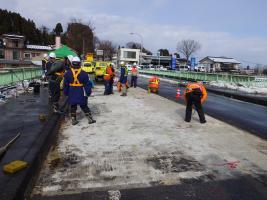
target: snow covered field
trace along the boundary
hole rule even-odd
[[[94,96],[88,100],[97,123],[89,125],[80,110],[78,115],[79,125],[71,126],[71,120],[67,116],[61,127],[57,145],[51,149],[34,190],[34,195],[51,196],[55,195],[76,193],[95,190],[119,190],[125,188],[147,187],[157,185],[166,185],[181,184],[187,180],[193,180],[210,181],[230,179],[246,175],[251,175],[261,181],[261,176],[267,173],[267,142],[255,136],[208,116],[206,124],[199,124],[197,114],[194,115],[191,123],[183,122],[185,107],[154,94],[150,94],[140,88],[130,89],[128,97],[122,97],[117,93],[110,96],[103,96],[103,86],[96,86]]]
[[[240,84],[234,83],[220,82],[216,82],[214,81],[209,83],[210,86],[214,86],[220,88],[224,88],[238,91],[246,93],[255,94],[260,94],[267,95],[267,88],[259,87],[252,86],[248,87],[245,86]]]

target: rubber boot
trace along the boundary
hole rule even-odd
[[[72,121],[72,125],[74,125],[78,124],[78,122],[76,118],[77,117],[71,117]]]
[[[91,124],[96,122],[97,121],[93,119],[91,114],[86,114],[86,118],[88,119],[88,123]]]

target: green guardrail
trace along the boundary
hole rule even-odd
[[[37,67],[27,67],[23,68],[6,68],[0,69],[0,86],[13,84],[20,81],[32,79],[36,78],[40,78],[42,74],[42,69]]]
[[[209,73],[197,72],[193,72],[173,71],[166,71],[146,70],[139,70],[140,73],[151,75],[156,75],[160,76],[167,77],[184,80],[197,80],[210,82],[211,81],[222,82],[235,83],[247,86],[262,87],[262,88],[267,87],[267,78],[259,78],[255,76],[240,75],[232,74]]]

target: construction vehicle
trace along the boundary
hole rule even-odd
[[[106,69],[108,64],[110,64],[110,62],[101,61],[97,61],[95,65],[95,81],[103,80],[104,76],[106,73]]]
[[[95,71],[95,67],[93,62],[83,61],[82,64],[81,68],[83,68],[81,69],[88,73],[94,73]]]

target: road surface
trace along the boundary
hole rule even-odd
[[[209,115],[213,117],[235,126],[259,136],[266,139],[267,137],[267,108],[263,106],[258,105],[241,101],[218,95],[208,92],[208,98],[204,106],[205,112]],[[159,95],[182,104],[186,103],[185,102],[182,96],[178,101],[175,98],[176,93],[177,85],[167,82],[161,81]],[[147,89],[148,79],[144,77],[138,77],[138,86],[144,89]],[[182,86],[181,90],[181,94],[183,94],[184,89]]]

